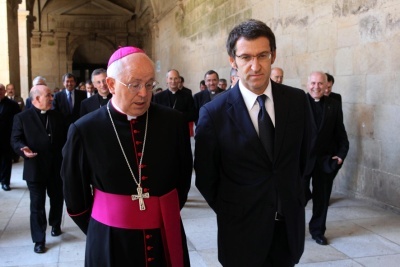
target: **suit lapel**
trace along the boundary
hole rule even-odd
[[[275,115],[275,140],[274,157],[274,161],[275,161],[280,151],[283,144],[287,122],[288,114],[290,110],[289,100],[287,96],[285,96],[285,88],[279,88],[279,85],[275,83],[271,83],[272,92],[274,105]]]
[[[321,124],[319,130],[321,130],[324,126],[328,119],[331,115],[332,109],[331,99],[329,97],[323,96],[325,102],[323,110],[323,118],[321,122]]]
[[[251,120],[242,96],[239,89],[238,84],[230,90],[229,95],[227,99],[228,106],[227,113],[230,118],[232,122],[241,132],[248,140],[251,140],[250,144],[252,145],[253,149],[260,152],[265,158],[265,160],[268,160],[267,152],[265,150]]]

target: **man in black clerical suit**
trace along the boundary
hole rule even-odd
[[[80,117],[99,108],[107,104],[112,95],[109,91],[106,81],[107,74],[105,69],[101,68],[99,69],[95,69],[92,73],[91,80],[97,91],[97,93],[86,99],[82,101],[80,111]]]
[[[310,171],[305,178],[305,189],[306,201],[313,199],[313,214],[309,224],[309,230],[312,237],[317,244],[324,245],[328,244],[325,234],[326,228],[326,221],[330,196],[332,189],[333,181],[349,150],[349,143],[346,131],[343,122],[343,116],[340,103],[331,97],[324,96],[327,80],[326,74],[322,72],[312,72],[308,79],[308,99],[312,110],[311,123],[312,135],[311,152],[308,165]],[[310,181],[312,178],[312,193],[310,189]]]
[[[68,126],[73,122],[75,122],[80,116],[80,107],[83,100],[87,98],[86,91],[83,91],[75,89],[76,85],[76,81],[75,76],[71,73],[65,73],[62,78],[65,89],[59,92],[54,95],[53,105],[54,109],[58,110],[63,114]],[[71,100],[68,98],[71,97]]]
[[[270,28],[263,22],[256,20],[247,20],[235,27],[229,34],[226,47],[228,51],[231,67],[235,68],[240,79],[233,88],[226,91],[201,108],[195,136],[195,158],[196,186],[212,209],[216,212],[218,227],[218,258],[223,266],[261,266],[292,267],[299,261],[304,249],[305,227],[305,215],[303,187],[303,175],[308,154],[308,128],[309,108],[306,96],[303,90],[276,83],[270,80],[271,67],[277,55],[275,36]]]
[[[340,102],[340,105],[342,105],[342,99],[340,94],[333,92],[332,93],[332,88],[335,81],[334,82],[334,77],[330,74],[329,73],[325,73],[327,77],[327,85],[324,94],[326,96],[331,97],[335,99],[339,102]]]
[[[85,267],[110,266],[126,266],[128,262],[135,267],[156,266],[190,266],[185,235],[180,216],[180,210],[186,202],[190,187],[193,162],[188,128],[181,112],[152,102],[152,93],[156,86],[154,64],[144,51],[135,47],[123,47],[115,51],[109,60],[106,79],[109,90],[113,95],[108,104],[82,117],[69,127],[68,138],[63,150],[63,161],[61,173],[64,183],[65,202],[68,214],[86,235]]]
[[[162,105],[175,109],[182,112],[187,122],[195,121],[195,114],[194,103],[192,95],[187,92],[180,90],[178,86],[180,82],[180,76],[178,70],[172,69],[167,72],[166,81],[168,88],[157,94],[153,95],[153,102]]]
[[[53,97],[50,88],[44,85],[38,85],[31,88],[30,95],[33,106],[18,114],[14,118],[11,142],[14,151],[24,158],[23,178],[26,182],[30,193],[30,222],[31,234],[34,244],[34,252],[39,253],[44,253],[45,251],[47,221],[45,205],[46,199],[46,191],[50,201],[49,223],[52,227],[51,236],[57,236],[61,234],[61,228],[63,205],[63,200],[62,181],[60,175],[62,156],[61,152],[66,140],[66,127],[65,122],[61,113],[55,110],[51,110]]]
[[[14,101],[10,99],[5,96],[6,90],[4,85],[0,83],[0,178],[1,186],[4,191],[8,191],[11,190],[10,185],[11,174],[12,168],[13,152],[10,143],[10,139],[13,121],[14,116],[20,111],[18,104]]]
[[[210,70],[205,73],[204,78],[204,79],[207,89],[194,94],[193,99],[194,97],[194,103],[196,115],[196,119],[195,122],[197,125],[197,121],[199,114],[200,108],[205,104],[209,102],[215,98],[219,93],[224,92],[223,90],[218,87],[219,77],[218,73],[214,70]]]
[[[180,90],[184,92],[189,93],[192,97],[193,95],[192,90],[184,86],[184,77],[182,76],[180,76],[180,83],[179,81],[178,86],[179,90]]]

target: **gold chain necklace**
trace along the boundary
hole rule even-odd
[[[142,188],[141,185],[142,178],[141,171],[142,162],[144,155],[145,146],[147,135],[148,119],[148,115],[149,111],[147,111],[146,116],[146,121],[144,138],[141,156],[138,168],[139,176],[139,180],[138,182],[136,178],[129,163],[128,159],[124,150],[121,142],[119,136],[109,109],[109,101],[107,104],[107,109],[113,128],[120,146],[121,150],[133,179],[137,185],[137,195],[131,195],[132,199],[132,201],[138,200],[139,202],[139,209],[142,211],[146,209],[144,201],[144,198],[149,198],[150,196],[148,192],[144,193]]]

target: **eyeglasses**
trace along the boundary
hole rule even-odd
[[[150,91],[154,90],[157,85],[159,84],[157,81],[149,82],[145,84],[137,83],[126,84],[116,79],[115,79],[116,81],[125,86],[132,92],[138,93],[144,86],[146,90],[146,91],[150,92]]]
[[[270,60],[272,55],[272,53],[270,52],[264,52],[254,56],[245,54],[241,55],[235,55],[242,63],[247,64],[253,61],[254,58],[258,58],[256,59],[260,62],[266,62]]]

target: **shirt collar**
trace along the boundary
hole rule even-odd
[[[242,95],[246,106],[249,112],[253,107],[254,105],[257,101],[256,100],[258,96],[258,95],[254,93],[244,86],[241,80],[239,80],[239,89]],[[263,94],[267,95],[268,97],[272,102],[273,103],[272,91],[271,82],[269,82],[267,87],[264,91]]]

